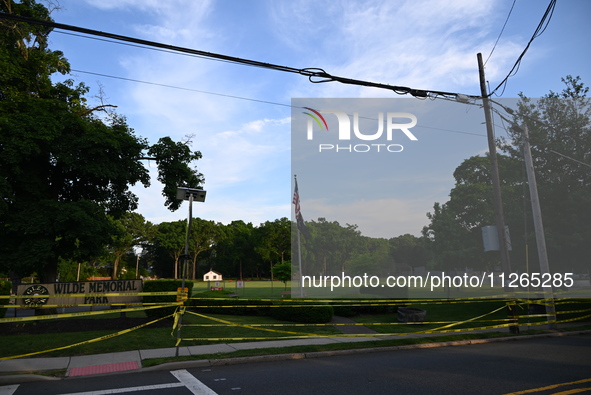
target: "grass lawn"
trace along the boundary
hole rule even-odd
[[[278,299],[282,298],[282,292],[291,290],[291,281],[287,281],[287,287],[283,282],[277,281],[243,281],[243,287],[239,288],[237,286],[237,282],[233,280],[229,280],[220,282],[220,286],[223,286],[225,291],[237,294],[239,298],[256,299]],[[193,281],[193,295],[202,293],[209,290],[209,287],[214,287],[216,282]],[[220,291],[210,291],[214,295],[209,297],[215,297],[215,293]]]
[[[173,321],[169,319],[170,327],[162,328],[153,328],[149,326],[118,336],[97,342],[37,355],[31,357],[52,357],[86,355],[144,349],[150,349],[174,347],[177,339],[177,331],[172,331]],[[39,351],[49,350],[66,346],[113,334],[115,331],[86,331],[81,332],[55,333],[44,335],[25,334],[5,336],[0,344],[0,357],[16,356]],[[224,340],[216,341],[206,340],[182,341],[181,346],[236,342],[227,338],[279,338],[292,335],[227,325],[208,319],[186,313],[183,319],[183,324],[192,325],[207,325],[205,326],[183,326],[181,330],[181,338],[220,338]],[[226,315],[207,315],[212,317],[237,324],[294,324],[286,321],[279,321],[269,317]],[[304,335],[308,333],[317,334],[336,334],[340,332],[331,326],[289,326],[288,328],[280,327],[270,327],[265,329],[274,329],[300,333]],[[144,312],[127,313],[130,318],[145,316]],[[117,318],[119,313],[99,316],[95,320],[105,318]]]

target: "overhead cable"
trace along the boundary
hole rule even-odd
[[[498,90],[506,83],[509,78],[516,74],[518,70],[522,60],[535,38],[539,37],[543,33],[547,27],[553,14],[556,3],[556,0],[551,0],[543,16],[534,33],[527,44],[525,48],[520,55],[515,63],[512,68],[504,79],[499,84],[493,91],[488,94],[488,97],[492,96]]]
[[[5,19],[32,24],[45,26],[57,29],[72,31],[93,36],[97,36],[135,44],[147,47],[153,47],[171,51],[214,59],[232,63],[298,74],[308,77],[309,81],[313,83],[338,82],[346,84],[378,88],[389,90],[401,95],[409,94],[418,98],[432,98],[440,96],[448,98],[466,97],[477,98],[476,96],[462,95],[458,93],[430,90],[424,90],[360,80],[332,75],[321,68],[296,68],[226,55],[177,46],[110,33],[76,26],[58,23],[51,21],[34,19],[12,14],[0,13],[0,18]]]
[[[513,3],[510,9],[502,28],[496,41],[489,55],[484,63],[485,66],[494,52],[499,41],[502,35],[511,15],[516,2],[516,0],[513,0]]]

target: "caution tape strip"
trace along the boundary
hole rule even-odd
[[[112,338],[125,334],[144,327],[148,326],[157,322],[173,316],[171,315],[157,319],[153,321],[131,328],[97,338],[89,340],[66,346],[51,349],[47,350],[29,353],[15,356],[5,357],[1,357],[0,360],[4,360],[13,359],[31,356],[70,348],[82,345],[93,343]]]
[[[313,338],[336,337],[376,337],[395,336],[417,334],[448,332],[458,332],[479,330],[488,329],[501,328],[515,325],[514,321],[511,323],[473,328],[449,329],[449,328],[471,322],[489,315],[506,308],[503,306],[488,313],[467,320],[456,322],[428,330],[406,333],[372,334],[337,334],[333,335],[325,334],[315,334],[284,331],[264,328],[246,324],[239,324],[193,312],[187,311],[187,313],[202,317],[233,326],[242,327],[256,330],[260,330],[278,333],[282,333],[295,335],[295,337],[281,337],[284,338]],[[188,338],[182,339],[181,337],[177,342],[177,346],[182,341],[203,341],[212,339]],[[234,340],[240,338],[231,338]],[[277,339],[275,336],[273,339]]]
[[[297,332],[283,331],[263,328],[258,328],[251,326],[247,324],[240,324],[234,323],[230,321],[224,320],[217,318],[211,317],[201,314],[189,311],[186,311],[187,313],[201,317],[226,324],[230,326],[235,326],[247,328],[257,330],[267,331],[271,332],[291,334],[299,335],[302,334]]]
[[[259,324],[248,324],[249,326],[256,327],[313,327],[336,326],[395,326],[399,325],[403,326],[408,325],[419,325],[423,326],[425,325],[446,324],[455,323],[451,321],[436,322],[430,321],[428,322],[404,322],[382,323],[307,323],[303,323]],[[227,324],[183,324],[182,327],[227,327]],[[474,322],[500,322],[515,321],[509,317],[508,319],[473,321]]]
[[[441,333],[470,332],[471,331],[502,328],[512,326],[514,324],[500,324],[502,325],[487,326],[472,328],[445,330],[428,330],[415,332],[399,333],[388,333],[382,334],[378,333],[374,334],[332,334],[334,335],[326,334],[302,334],[298,336],[270,337],[253,337],[231,338],[184,338],[179,340],[186,341],[236,341],[259,340],[272,340],[293,339],[316,338],[345,337],[366,337],[370,338],[381,337],[391,337],[418,334]]]
[[[335,300],[325,299],[262,299],[240,298],[190,298],[190,300],[200,300],[204,301],[211,300],[238,301],[261,301],[276,302],[281,301],[285,303],[292,301],[295,303],[306,302],[325,303],[333,305],[340,305],[344,303],[358,303],[365,302],[378,303],[382,305],[413,304],[449,304],[471,302],[493,302],[498,301],[500,302],[508,299],[508,295],[496,295],[494,296],[476,298],[440,299],[348,299],[350,300],[342,299]]]
[[[131,302],[129,303],[99,303],[77,304],[68,304],[54,305],[42,304],[20,305],[0,305],[0,308],[15,308],[23,310],[27,309],[48,308],[60,308],[83,307],[90,307],[127,306],[132,306],[136,305],[141,306],[149,306],[162,305],[162,302],[158,303]]]
[[[22,317],[4,318],[0,319],[0,323],[20,322],[67,318],[75,317],[99,315],[111,314],[125,312],[141,311],[145,310],[156,309],[166,307],[178,306],[182,303],[171,303],[167,304],[162,304],[155,306],[131,308],[120,309],[114,310],[106,310],[82,312],[58,314],[34,316]]]

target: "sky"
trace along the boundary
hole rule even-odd
[[[419,235],[435,202],[445,203],[454,184],[453,171],[464,159],[487,152],[486,130],[480,121],[467,125],[450,119],[454,110],[463,115],[479,110],[457,103],[451,112],[430,112],[414,130],[419,141],[404,140],[404,152],[398,153],[392,165],[407,176],[396,180],[398,190],[389,186],[375,192],[329,199],[325,179],[310,166],[302,170],[296,159],[292,167],[292,116],[302,113],[292,109],[292,99],[392,99],[412,109],[418,99],[398,95],[391,91],[330,82],[313,84],[301,75],[132,46],[55,30],[50,36],[50,48],[63,51],[73,70],[69,77],[90,87],[89,104],[112,103],[136,133],[154,143],[166,135],[179,142],[190,138],[191,147],[204,155],[195,165],[205,178],[206,201],[193,206],[194,216],[226,224],[237,219],[257,225],[283,217],[293,218],[293,176],[297,170],[302,213],[307,221],[320,218],[357,225],[364,236],[392,238],[407,233]],[[296,68],[322,68],[332,75],[412,88],[480,95],[477,54],[482,53],[490,89],[496,87],[509,72],[538,25],[550,1],[517,0],[507,21],[513,0],[424,0],[412,1],[292,0],[204,1],[184,0],[54,0],[53,18],[56,22],[194,49]],[[521,93],[533,98],[564,89],[560,79],[568,75],[580,76],[584,83],[591,84],[591,57],[589,49],[591,3],[585,0],[559,0],[546,31],[534,40],[516,72],[495,97],[509,100]],[[152,177],[151,188],[136,186],[131,190],[140,198],[138,212],[153,223],[185,219],[188,213],[186,203],[174,213],[165,208],[154,164],[148,164]],[[368,169],[340,186],[355,193],[367,181],[378,178]],[[344,174],[329,157],[315,169],[334,167],[339,175]]]

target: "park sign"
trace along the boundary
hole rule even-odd
[[[59,282],[47,284],[22,284],[18,286],[17,295],[22,296],[19,300],[19,304],[23,307],[41,307],[47,305],[53,305],[68,306],[84,304],[118,304],[137,303],[141,302],[141,297],[137,294],[142,292],[143,286],[142,280],[104,280],[100,281],[74,282]],[[75,296],[73,295],[85,294],[81,296]],[[39,297],[47,294],[47,297]]]

